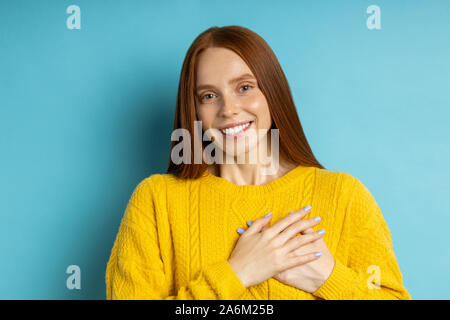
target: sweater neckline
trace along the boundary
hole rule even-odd
[[[307,167],[299,165],[282,176],[264,185],[237,185],[229,181],[224,178],[218,177],[212,174],[206,169],[201,178],[204,184],[223,192],[234,195],[245,194],[251,194],[263,196],[287,188],[300,177],[315,169],[315,167]]]

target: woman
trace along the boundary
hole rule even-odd
[[[367,188],[356,178],[346,173],[327,170],[316,160],[303,132],[287,81],[274,53],[262,38],[248,29],[236,26],[210,28],[198,36],[188,50],[181,72],[172,140],[172,150],[167,173],[151,175],[138,184],[129,201],[106,269],[107,299],[412,299],[402,283],[402,276],[392,246],[391,235],[380,210]]]

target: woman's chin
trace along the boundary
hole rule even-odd
[[[224,155],[224,157],[232,158],[239,157],[247,156],[253,152],[257,155],[257,151],[258,151],[256,147],[242,147],[242,148],[226,150],[221,149]],[[250,161],[247,158],[245,163],[247,163]],[[227,163],[224,160],[225,164]]]

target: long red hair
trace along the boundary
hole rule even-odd
[[[260,89],[265,96],[268,104],[274,128],[279,130],[279,146],[280,158],[293,164],[311,167],[325,168],[316,159],[308,143],[302,128],[292,96],[288,82],[275,54],[263,38],[249,29],[239,26],[227,26],[223,27],[212,27],[201,33],[193,42],[186,53],[181,72],[178,90],[173,130],[182,128],[189,131],[190,137],[194,137],[194,121],[198,121],[195,106],[196,62],[198,54],[203,50],[210,47],[222,47],[232,50],[244,60],[256,78]],[[180,178],[187,178],[194,179],[201,176],[208,166],[203,160],[201,164],[194,164],[194,144],[191,140],[191,163],[174,164],[170,157],[167,172],[175,175]],[[202,153],[207,144],[211,141],[201,141]],[[171,151],[178,141],[171,141]]]

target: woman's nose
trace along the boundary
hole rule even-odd
[[[232,97],[224,97],[222,106],[221,111],[221,115],[225,117],[226,117],[237,114],[240,112],[241,105],[240,107],[240,102],[235,99]]]

